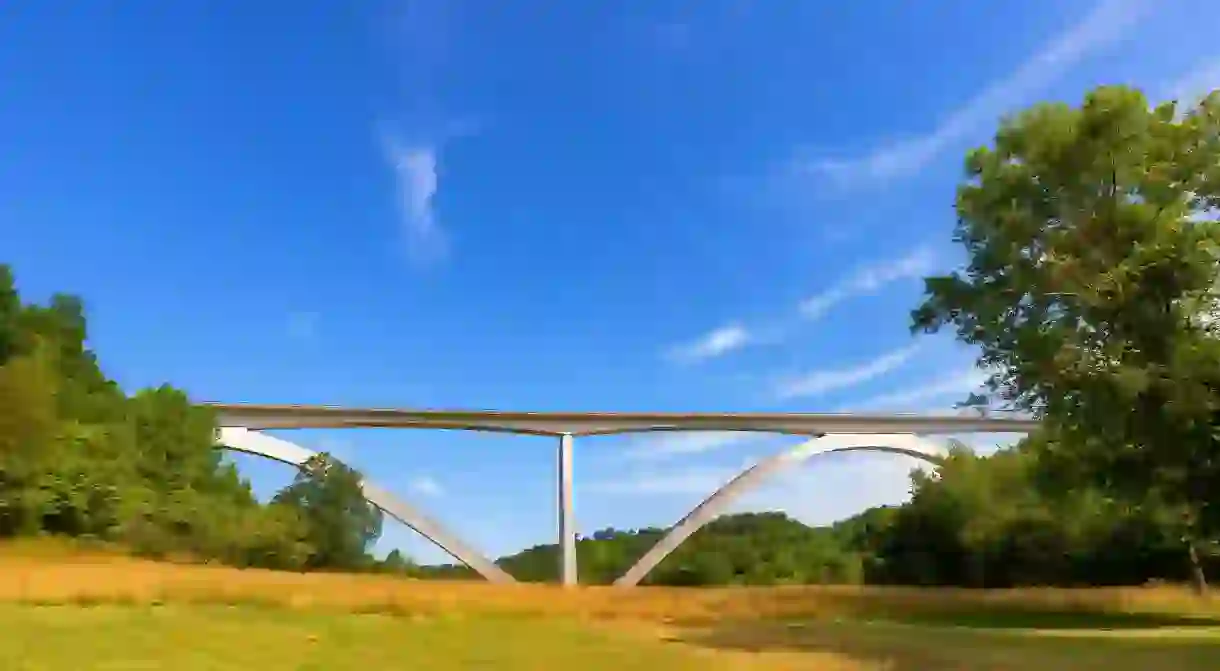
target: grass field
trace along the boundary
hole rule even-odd
[[[907,671],[953,669],[1104,669],[1114,671],[1160,668],[1188,671],[1220,668],[1220,600],[1203,601],[1180,589],[1168,587],[1106,590],[1023,590],[990,592],[847,588],[565,590],[549,587],[423,582],[372,576],[297,574],[146,562],[110,555],[0,553],[0,669],[48,671],[170,669],[185,671],[345,669],[582,669],[783,669]]]
[[[34,606],[10,604],[0,606],[0,669],[36,671],[173,669],[177,671],[225,671],[256,668],[265,671],[397,669],[503,669],[507,671],[578,668],[582,671],[641,669],[775,669],[931,671],[946,669],[1102,669],[1120,671],[1160,668],[1188,671],[1215,670],[1220,650],[1215,630],[1174,629],[1141,636],[1074,632],[1070,635],[1018,630],[984,630],[881,623],[841,622],[737,624],[728,627],[652,628],[634,624],[609,626],[567,619],[475,614],[468,615],[399,617],[371,614],[341,614],[239,606],[171,605]]]

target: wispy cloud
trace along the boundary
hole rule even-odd
[[[898,368],[911,358],[921,346],[917,343],[887,352],[875,358],[854,367],[835,370],[816,371],[803,375],[783,380],[777,384],[773,394],[780,400],[821,395],[825,393],[858,385],[886,374]]]
[[[607,494],[645,494],[658,495],[681,494],[705,495],[710,494],[756,462],[757,458],[752,456],[742,461],[739,466],[722,466],[712,467],[706,466],[684,467],[680,466],[662,470],[644,470],[618,477],[589,483],[585,489],[591,492]]]
[[[820,317],[841,302],[855,297],[875,294],[886,285],[897,281],[922,277],[932,272],[935,266],[935,256],[929,247],[921,247],[904,256],[867,265],[858,269],[846,279],[827,290],[802,301],[799,312],[807,318],[815,318]]]
[[[797,314],[785,316],[768,323],[748,326],[740,322],[731,322],[710,331],[693,340],[667,349],[664,354],[669,361],[681,363],[694,363],[720,357],[748,347],[782,342],[797,326],[799,321],[819,318],[839,304],[850,299],[877,294],[888,285],[903,280],[922,277],[934,271],[937,258],[930,247],[921,245],[903,256],[875,261],[861,266],[827,290],[806,299],[799,305]]]
[[[730,446],[758,440],[765,435],[743,431],[703,431],[699,432],[667,432],[661,435],[638,439],[624,452],[624,457],[635,460],[657,460],[686,455],[700,454]]]
[[[438,147],[427,144],[405,144],[395,136],[386,134],[383,139],[383,148],[394,172],[402,232],[408,245],[408,252],[413,260],[420,262],[438,261],[446,256],[448,249],[447,239],[436,215],[434,201],[439,188]]]
[[[903,501],[909,490],[909,474],[913,468],[931,468],[917,460],[889,454],[866,453],[832,455],[783,469],[744,494],[730,505],[729,511],[785,510],[809,523],[827,523],[859,512],[869,506]],[[662,469],[648,469],[590,483],[584,490],[597,494],[643,496],[707,496],[762,459],[760,455],[752,455],[735,465],[709,466],[674,466]],[[806,443],[800,439],[781,449],[786,451]],[[944,440],[936,439],[931,442],[944,444]]]
[[[747,493],[729,507],[730,512],[761,511],[781,511],[807,524],[816,525],[829,524],[859,513],[873,506],[900,504],[910,497],[910,473],[915,469],[929,469],[928,465],[909,457],[868,452],[828,455],[825,459],[814,459],[778,473],[773,478]]]
[[[415,494],[433,497],[443,495],[444,489],[438,481],[428,476],[417,476],[408,483],[408,490]]]
[[[908,384],[909,388],[871,397],[855,403],[846,404],[835,412],[885,411],[892,412],[915,412],[931,414],[970,414],[974,410],[953,408],[954,404],[965,399],[967,395],[982,388],[991,371],[971,366],[922,383],[916,382]],[[962,442],[979,452],[989,454],[1000,448],[1011,446],[1023,438],[1024,434],[1004,433],[963,433],[938,436],[937,441],[947,445],[951,441]]]
[[[797,162],[796,171],[818,174],[842,185],[881,181],[915,174],[948,148],[963,140],[1059,78],[1089,55],[1116,41],[1136,24],[1150,3],[1138,0],[1103,0],[1082,20],[1054,38],[1002,80],[996,81],[945,118],[941,124],[927,133],[878,148],[862,156],[844,159],[822,158]]]
[[[691,363],[721,356],[746,346],[753,340],[751,334],[743,325],[736,323],[731,323],[713,330],[688,343],[683,344],[670,348],[666,353],[667,357],[676,362]]]
[[[662,473],[646,473],[624,478],[590,483],[586,489],[591,492],[610,494],[707,494],[712,492],[736,475],[731,469],[686,469]]]
[[[858,402],[847,404],[836,412],[889,410],[915,411],[929,403],[954,395],[960,395],[964,398],[968,394],[978,390],[987,379],[988,372],[973,367],[966,370],[954,372],[928,381],[916,381],[905,384],[903,389],[870,397]]]

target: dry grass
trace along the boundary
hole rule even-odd
[[[135,560],[109,549],[37,544],[0,548],[0,630],[0,667],[58,670],[164,668],[191,669],[353,669],[357,668],[510,669],[571,668],[623,670],[637,668],[856,671],[915,671],[946,669],[1095,669],[1133,671],[1160,666],[1188,671],[1209,671],[1220,656],[1220,626],[1201,627],[1196,620],[1220,622],[1220,600],[1203,601],[1181,588],[979,591],[825,587],[750,589],[582,588],[566,590],[551,586],[419,581],[369,575],[301,574]]]
[[[140,604],[185,603],[264,605],[363,613],[408,614],[475,613],[574,617],[599,620],[621,619],[667,623],[707,623],[728,620],[780,619],[785,620],[840,619],[935,620],[945,618],[1096,617],[1112,620],[1186,616],[1220,620],[1220,599],[1201,600],[1182,587],[1159,587],[1066,590],[1060,589],[978,590],[845,587],[722,588],[714,589],[585,587],[567,590],[548,585],[491,585],[480,582],[416,581],[375,575],[307,574],[143,561],[108,552],[62,552],[39,547],[0,550],[0,601],[41,604],[125,603]]]

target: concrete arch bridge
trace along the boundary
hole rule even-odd
[[[908,457],[938,465],[945,454],[941,446],[921,436],[964,433],[1027,433],[1038,425],[1034,420],[1008,417],[778,413],[631,413],[531,412],[356,409],[327,406],[296,406],[207,404],[217,412],[219,427],[217,439],[220,447],[265,458],[299,467],[315,453],[294,443],[261,432],[270,429],[311,428],[433,428],[515,433],[558,438],[557,471],[557,510],[562,584],[574,585],[577,581],[572,465],[574,437],[662,431],[752,431],[801,436],[807,438],[794,447],[758,462],[711,494],[668,530],[667,534],[614,583],[622,587],[633,586],[696,531],[721,514],[732,501],[779,472],[818,455],[855,451],[879,451]],[[511,576],[483,554],[412,505],[366,478],[362,485],[366,499],[389,516],[410,527],[489,580],[498,583],[515,582]]]

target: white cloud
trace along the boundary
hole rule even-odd
[[[954,408],[949,405],[965,399],[968,394],[980,390],[990,374],[989,370],[972,367],[932,380],[925,384],[912,384],[911,388],[871,397],[857,403],[848,404],[836,412],[884,411],[889,412],[913,412],[938,415],[953,414],[973,414],[975,410]],[[981,454],[990,454],[997,450],[1014,444],[1023,438],[1025,434],[1013,433],[972,433],[946,434],[928,438],[947,445],[950,441],[962,442]]]
[[[901,503],[909,497],[909,474],[914,468],[927,468],[917,460],[896,455],[864,452],[828,455],[805,462],[783,471],[745,492],[727,507],[726,513],[757,511],[782,511],[809,525],[827,524],[856,514],[872,506]],[[581,491],[612,496],[690,497],[701,501],[753,464],[753,460],[736,467],[675,469],[642,473],[619,479],[591,483]],[[675,520],[657,520],[653,523],[668,525]]]
[[[669,359],[680,362],[695,362],[720,356],[743,347],[751,342],[751,334],[742,324],[732,323],[710,331],[692,342],[671,348],[667,353]]]
[[[900,455],[870,452],[819,455],[778,472],[755,487],[744,492],[725,509],[727,513],[755,511],[781,511],[807,524],[824,525],[855,515],[870,507],[900,504],[910,498],[910,474],[914,470],[928,471],[935,467],[925,462]],[[642,471],[625,477],[593,483],[583,490],[613,496],[664,496],[705,498],[759,460],[755,457],[743,461],[739,466],[680,468]],[[1021,438],[1015,434],[961,434],[952,436],[930,436],[926,438],[947,448],[950,439],[958,439],[986,454]],[[649,523],[671,524],[673,520],[657,520]],[[799,441],[783,449],[791,449],[805,442]]]
[[[729,512],[764,511],[781,511],[807,525],[825,525],[852,516],[874,506],[899,504],[910,498],[910,472],[916,468],[927,469],[929,465],[909,457],[873,452],[855,452],[826,455],[798,464],[793,468],[781,472],[755,489],[746,493],[729,507]]]
[[[960,395],[962,401],[970,393],[978,390],[988,377],[989,372],[972,367],[968,370],[953,373],[925,382],[915,382],[904,384],[903,389],[867,398],[859,402],[849,404],[837,412],[888,410],[916,411],[912,406],[918,406],[953,395]]]
[[[714,491],[737,474],[729,469],[685,469],[662,473],[644,473],[625,478],[591,483],[586,487],[582,488],[592,492],[608,494],[628,494],[632,495],[647,494],[655,495],[688,494],[706,495]]]
[[[803,301],[800,306],[801,313],[808,318],[816,318],[822,316],[837,304],[854,297],[874,294],[885,285],[901,280],[923,277],[933,271],[936,258],[929,247],[920,247],[905,256],[864,266],[858,269],[845,280],[825,291]]]
[[[1005,78],[992,84],[947,117],[935,128],[926,134],[881,147],[863,156],[845,159],[820,159],[800,163],[798,169],[830,178],[843,185],[897,178],[915,174],[943,151],[977,131],[980,127],[994,123],[999,116],[1053,82],[1089,55],[1116,41],[1138,22],[1149,3],[1138,0],[1103,0],[1082,20],[1057,36]]]
[[[439,188],[438,149],[430,145],[406,145],[393,136],[386,136],[383,145],[388,159],[394,171],[403,233],[408,244],[408,251],[415,261],[432,261],[443,257],[447,251],[447,240],[436,216],[434,200]]]
[[[444,489],[439,482],[432,478],[427,476],[417,476],[408,483],[408,490],[416,494],[433,497],[443,495]]]
[[[929,246],[920,246],[907,254],[896,258],[873,262],[859,267],[847,277],[829,289],[805,300],[799,306],[800,315],[806,319],[818,318],[840,303],[855,297],[874,295],[887,285],[901,280],[923,277],[935,269],[936,257]],[[738,322],[732,322],[710,331],[690,342],[669,348],[665,353],[666,358],[674,362],[693,363],[723,356],[746,347],[780,342],[793,327],[782,319],[770,324],[748,327]]]
[[[706,466],[686,467],[679,467],[663,470],[644,470],[620,477],[588,483],[587,487],[582,485],[582,491],[620,495],[626,494],[635,495],[643,494],[652,495],[697,495],[703,497],[712,493],[758,461],[756,455],[744,459],[738,467],[727,466],[711,467]]]
[[[699,454],[732,445],[757,440],[766,435],[745,431],[699,431],[695,432],[671,432],[632,441],[632,446],[624,453],[627,458],[640,460],[661,459],[684,455]]]
[[[855,367],[836,370],[818,371],[782,381],[776,386],[775,396],[782,400],[794,398],[815,396],[836,390],[851,387],[886,374],[900,367],[918,351],[920,345],[917,343],[890,351]]]
[[[900,455],[870,452],[819,455],[780,471],[741,495],[726,508],[727,513],[754,511],[781,511],[807,524],[822,525],[846,518],[874,506],[899,504],[910,498],[910,473],[915,469],[927,471],[933,468],[931,464]],[[649,470],[610,480],[592,483],[581,491],[614,496],[672,496],[702,500],[758,461],[757,456],[743,461],[738,466],[675,468],[660,470]],[[954,436],[931,436],[926,438],[947,448],[950,438],[959,439],[987,454],[1002,446],[1011,444],[1022,436],[1012,434],[962,434]],[[674,520],[656,520],[650,523],[670,524]],[[790,449],[805,442],[799,440],[783,449]]]
[[[814,458],[779,473],[772,479],[747,493],[730,507],[732,512],[770,510],[782,511],[807,524],[822,525],[841,520],[876,506],[901,504],[910,498],[910,473],[915,470],[930,471],[934,468],[931,464],[906,456],[873,452],[853,452]],[[981,454],[991,454],[996,450],[1013,444],[1024,436],[1019,434],[983,433],[925,436],[925,438],[948,448],[951,439],[966,443]]]
[[[782,511],[807,524],[826,524],[858,513],[871,506],[901,503],[909,497],[909,474],[915,468],[931,468],[921,461],[898,455],[861,452],[822,455],[780,471],[741,495],[726,508],[727,513],[754,511]],[[591,483],[581,491],[614,496],[658,496],[691,497],[701,501],[759,460],[752,458],[735,467],[678,467],[662,470],[650,470],[615,479]],[[668,525],[673,520],[657,520]],[[786,450],[805,441],[798,441]]]

